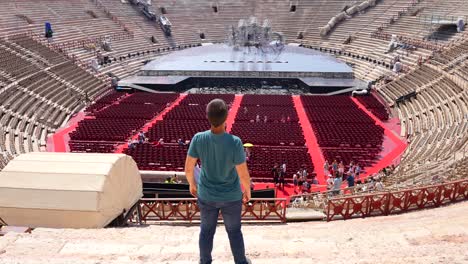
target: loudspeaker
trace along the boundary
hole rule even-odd
[[[101,228],[107,225],[124,211],[128,212],[131,207],[142,197],[142,186],[141,177],[135,161],[129,156],[122,154],[101,154],[53,153],[38,152],[20,155],[10,162],[0,173],[0,216],[8,225],[34,227],[65,228]]]

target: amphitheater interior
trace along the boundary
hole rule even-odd
[[[227,28],[243,18],[254,16],[260,20],[269,19],[275,30],[283,33],[288,43],[297,43],[332,53],[340,60],[351,64],[356,78],[366,81],[379,81],[385,76],[394,76],[390,83],[377,82],[376,91],[387,104],[391,116],[401,120],[401,135],[409,138],[409,144],[391,182],[408,182],[412,184],[439,174],[447,178],[465,177],[467,142],[467,67],[466,63],[467,43],[466,33],[436,31],[429,40],[427,27],[421,21],[424,16],[465,17],[468,10],[462,1],[378,1],[377,5],[343,20],[327,36],[321,36],[319,28],[327,24],[330,19],[352,3],[347,1],[157,1],[153,5],[156,10],[164,9],[171,21],[174,34],[168,39],[159,27],[155,26],[128,3],[108,0],[86,1],[2,1],[0,28],[2,60],[0,67],[1,118],[0,149],[3,154],[0,161],[2,167],[17,154],[34,151],[45,151],[47,138],[68,121],[71,116],[84,109],[88,99],[94,102],[111,92],[108,73],[124,78],[135,74],[148,59],[168,53],[178,46],[224,42]],[[112,58],[126,58],[103,65],[97,74],[85,66],[95,55],[95,50],[87,49],[85,45],[71,45],[75,41],[92,40],[108,36],[112,37]],[[387,53],[388,41],[375,36],[376,33],[392,34],[422,41],[421,47],[409,52],[399,49]],[[397,54],[405,66],[406,73],[395,77],[389,66]],[[45,21],[52,23],[54,31],[53,44],[49,45],[42,36]],[[418,96],[401,104],[395,104],[396,99],[416,89]],[[419,57],[430,60],[418,66]],[[151,41],[151,36],[155,36],[156,42]],[[345,41],[351,36],[352,42]]]
[[[338,0],[237,0],[153,0],[152,5],[156,13],[164,13],[172,22],[172,35],[168,38],[162,30],[125,0],[11,0],[0,0],[0,169],[6,166],[10,160],[23,153],[47,151],[50,138],[81,112],[87,117],[79,123],[79,128],[70,134],[67,150],[90,152],[114,152],[160,112],[169,111],[164,118],[163,127],[153,126],[147,131],[151,141],[157,141],[157,132],[178,139],[170,131],[179,129],[189,136],[199,128],[200,112],[189,121],[177,122],[188,110],[183,108],[194,102],[205,104],[214,96],[189,95],[184,100],[181,93],[165,93],[161,95],[127,94],[116,92],[112,87],[112,75],[122,79],[135,75],[148,61],[178,50],[211,43],[225,43],[227,30],[241,19],[255,17],[260,21],[268,19],[273,29],[283,34],[286,42],[326,53],[352,66],[355,78],[375,84],[372,92],[378,100],[360,101],[381,120],[397,120],[400,127],[398,138],[407,144],[392,175],[385,179],[386,188],[402,188],[426,185],[468,178],[468,33],[451,28],[433,26],[427,19],[436,17],[448,19],[468,18],[468,6],[465,0],[378,0],[375,5],[347,16],[325,34],[320,30],[335,16],[360,1]],[[253,164],[255,174],[260,181],[268,169],[262,163],[274,150],[282,151],[287,156],[306,156],[305,166],[316,172],[323,167],[310,159],[301,125],[292,125],[285,128],[279,127],[275,132],[290,136],[291,146],[281,146],[275,142],[258,142],[271,150],[257,157],[259,165]],[[151,170],[162,166],[147,163],[137,152],[168,157],[173,165],[182,163],[187,150],[181,149],[158,152],[147,146],[133,150],[120,149],[136,159],[141,169]],[[112,39],[112,49],[109,62],[101,65],[98,72],[88,66],[96,56],[96,46],[104,39]],[[293,109],[297,106],[290,94],[262,106],[267,111],[293,111],[291,119],[299,118]],[[83,123],[108,118],[96,126],[109,126],[102,130],[106,136],[98,144],[99,138],[88,138]],[[409,49],[398,48],[388,51],[389,39],[393,34],[413,47]],[[238,115],[231,131],[253,138],[243,126],[242,116]],[[265,100],[245,93],[241,107],[254,105]],[[317,111],[317,102],[300,95],[307,116],[307,111]],[[53,26],[53,40],[44,38],[44,25],[47,21]],[[402,72],[397,74],[391,69],[396,56],[404,66]],[[324,146],[324,156],[333,155],[334,146]],[[223,98],[230,103],[235,101],[235,95],[223,94]],[[399,99],[413,92],[418,95],[399,103]],[[155,107],[140,107],[151,97]],[[351,96],[337,97],[334,102],[350,100]],[[376,163],[375,155],[362,162]],[[115,115],[128,115],[117,123]],[[165,107],[171,104],[176,104],[173,112]],[[365,153],[372,156],[372,145]],[[466,247],[466,233],[462,246]],[[171,169],[181,169],[178,165]]]

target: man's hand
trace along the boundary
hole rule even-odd
[[[250,177],[247,166],[246,162],[236,165],[236,169],[240,179],[241,184],[244,190],[243,196],[242,200],[244,201],[242,202],[248,202],[251,198],[251,191],[250,187],[251,184]]]
[[[190,190],[191,195],[195,197],[196,199],[197,197],[197,187],[198,186],[194,185],[191,184],[189,188]]]
[[[243,193],[243,197],[242,199],[245,204],[247,202],[250,201],[251,197],[251,193],[250,189],[248,189]]]

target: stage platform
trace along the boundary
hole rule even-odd
[[[145,90],[182,90],[191,87],[216,86],[224,82],[230,85],[236,85],[235,81],[239,80],[240,85],[250,85],[258,87],[264,85],[275,86],[282,85],[288,81],[292,81],[290,85],[298,86],[305,89],[316,88],[327,88],[320,89],[319,94],[356,86],[352,67],[328,54],[294,45],[287,45],[279,47],[272,45],[265,48],[243,47],[236,49],[224,44],[210,44],[183,50],[176,51],[147,63],[136,76],[130,77],[120,81],[118,85],[120,89],[131,88]]]
[[[262,72],[267,76],[271,73],[279,72],[288,73],[303,73],[304,77],[316,75],[321,76],[327,74],[337,75],[337,77],[347,76],[352,77],[352,69],[344,63],[338,61],[333,57],[317,51],[296,46],[286,45],[280,50],[269,51],[252,47],[249,48],[245,47],[236,50],[228,45],[220,44],[202,46],[176,51],[152,61],[144,66],[140,75],[153,76],[163,75],[166,73],[170,73],[174,75],[193,75],[191,74],[183,74],[183,72],[199,72],[206,76],[210,73],[229,72],[234,72],[239,74],[249,72]],[[277,75],[271,74],[271,77],[280,77]]]

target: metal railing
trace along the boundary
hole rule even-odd
[[[327,221],[339,219],[349,219],[359,217],[365,217],[383,215],[387,215],[407,212],[412,210],[436,207],[446,204],[468,199],[468,179],[458,180],[458,181],[403,190],[377,193],[329,199],[326,210],[326,217]]]
[[[196,198],[143,198],[138,202],[138,206],[130,213],[129,221],[133,223],[142,224],[149,224],[159,222],[178,221],[187,222],[200,221],[200,212]],[[251,221],[257,222],[259,221],[270,222],[286,222],[286,206],[287,200],[283,198],[255,198],[246,203],[243,203],[242,210],[242,222]]]

